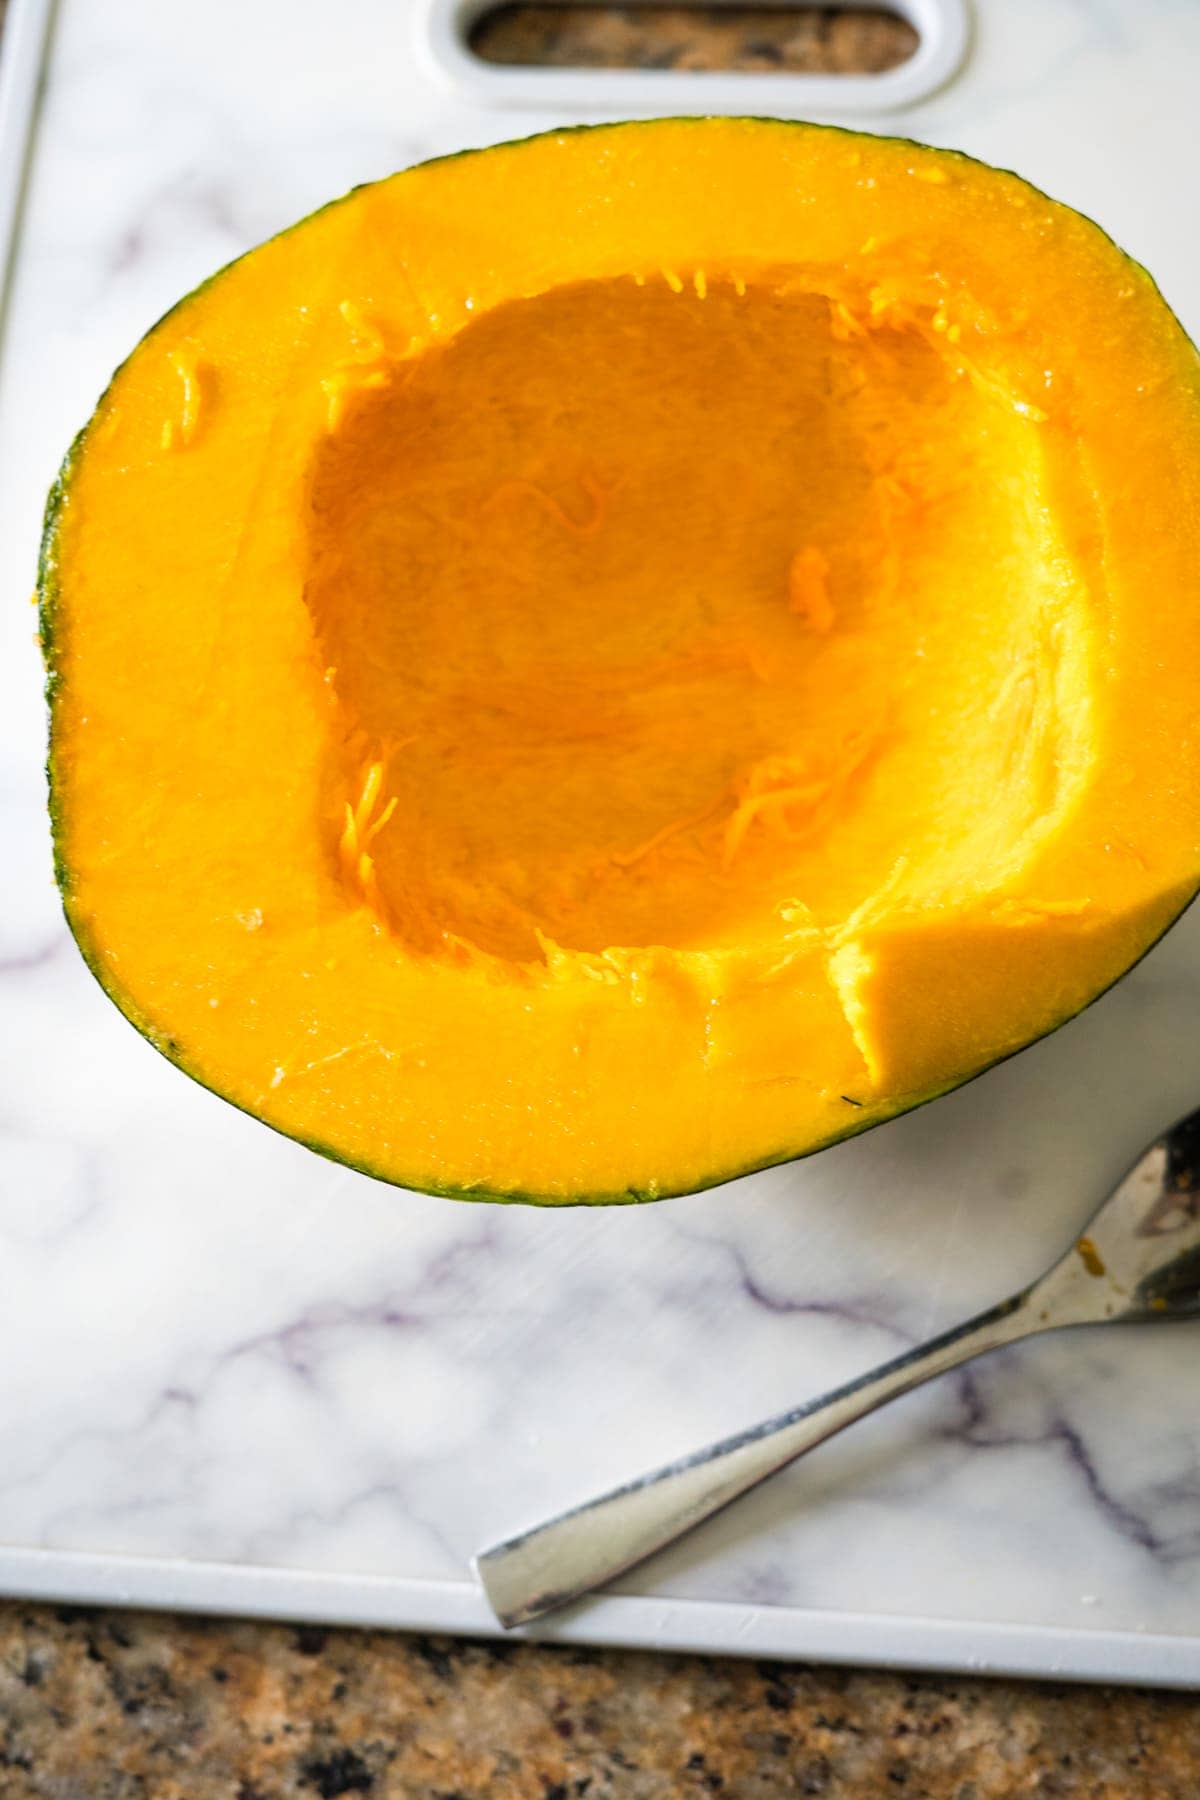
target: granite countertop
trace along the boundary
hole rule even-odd
[[[202,1795],[205,1800],[283,1800],[284,1796],[363,1794],[430,1800],[657,1800],[657,1796],[720,1795],[732,1800],[809,1795],[988,1800],[1001,1796],[1086,1796],[1088,1800],[1192,1800],[1200,1790],[1200,1715],[1191,1696],[753,1663],[729,1659],[635,1654],[65,1609],[11,1602],[0,1606],[0,1797],[111,1800]],[[696,15],[669,8],[595,10],[512,6],[479,36],[479,47],[498,61],[614,62],[699,67],[888,67],[911,47],[908,27],[877,15],[797,17],[756,9],[697,23]]]
[[[1198,1702],[1188,1696],[842,1671],[798,1666],[209,1621],[14,1605],[0,1609],[0,1794],[7,1800],[177,1800],[259,1800],[364,1794],[387,1800],[655,1800],[688,1795],[757,1800],[783,1796],[915,1800],[999,1800],[1003,1796],[1077,1796],[1085,1800],[1193,1800],[1200,1787]]]
[[[518,2],[484,10],[472,32],[472,48],[485,59],[503,64],[705,70],[880,73],[905,61],[917,49],[918,35],[904,19],[875,7],[843,13],[829,8],[743,5],[699,9],[638,0],[634,5],[583,5],[561,0],[529,5]]]

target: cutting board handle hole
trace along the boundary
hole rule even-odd
[[[969,41],[969,0],[844,0],[818,6],[798,0],[684,0],[679,6],[663,0],[412,0],[419,45],[428,63],[453,90],[490,105],[543,109],[561,123],[605,112],[775,114],[854,123],[860,116],[893,115],[922,101],[953,78],[966,58]]]
[[[875,77],[908,62],[916,54],[921,38],[912,20],[895,8],[797,4],[746,6],[735,4],[593,4],[586,0],[506,0],[483,11],[473,22],[466,37],[471,53],[486,63],[503,66],[596,69],[634,69]]]

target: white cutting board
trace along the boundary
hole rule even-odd
[[[38,117],[0,371],[0,1419],[0,1590],[479,1632],[492,1624],[467,1570],[471,1551],[537,1517],[840,1380],[1023,1282],[1066,1240],[1145,1139],[1200,1098],[1200,910],[1111,995],[1052,1039],[930,1108],[808,1162],[652,1208],[544,1213],[411,1197],[339,1169],[265,1130],[181,1077],[136,1036],[98,990],[66,936],[52,891],[41,767],[44,727],[30,593],[43,491],[112,366],[153,319],[214,267],[347,186],[422,157],[560,122],[559,115],[470,104],[423,72],[401,0],[62,0]],[[1200,1330],[1183,1327],[1074,1335],[1003,1353],[867,1422],[544,1636],[1186,1684],[1200,1679]],[[942,93],[871,122],[999,160],[1097,218],[1153,271],[1186,324],[1200,329],[1193,130],[1200,79],[1200,9],[1159,0],[983,0],[967,65]]]

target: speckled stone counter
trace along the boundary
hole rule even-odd
[[[556,66],[758,71],[777,70],[831,73],[878,73],[903,61],[916,50],[918,37],[905,20],[878,8],[841,12],[830,8],[738,5],[705,10],[637,0],[632,6],[577,4],[570,0],[537,0],[536,4],[500,4],[483,11],[472,33],[472,47],[485,59],[499,63]]]
[[[178,1800],[257,1800],[365,1794],[384,1800],[658,1800],[690,1795],[755,1800],[784,1796],[920,1800],[998,1800],[1002,1796],[1079,1796],[1081,1800],[1193,1800],[1200,1791],[1200,1702],[1187,1696],[889,1675],[710,1659],[611,1653],[12,1605],[0,1609],[0,1795],[6,1800]]]

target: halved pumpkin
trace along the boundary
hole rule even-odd
[[[646,1198],[688,1190],[826,1145],[950,1088],[1069,1017],[1122,973],[1166,927],[1200,883],[1200,383],[1196,356],[1149,279],[1094,226],[1008,174],[914,144],[766,120],[675,120],[558,134],[426,165],[353,193],[223,271],[155,326],[118,373],[68,458],[49,508],[41,582],[52,709],[52,800],[66,913],[94,972],[131,1020],[190,1074],[278,1129],[387,1180],[437,1191],[562,1200]]]

